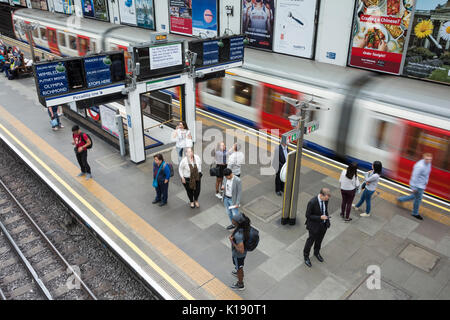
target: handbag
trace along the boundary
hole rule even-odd
[[[286,182],[287,166],[287,161],[283,166],[280,171],[280,179],[282,182]]]
[[[362,186],[361,184],[361,190],[364,190],[366,186],[366,182],[363,182]]]
[[[213,164],[211,164],[210,166],[209,173],[210,171],[210,176],[215,176],[217,177],[219,173],[219,168],[217,166],[213,166]]]
[[[157,181],[159,173],[160,173],[161,167],[163,166],[162,163],[158,169],[157,173],[153,181],[153,184],[152,184],[154,188],[157,188],[158,186],[158,181]]]
[[[54,127],[58,126],[58,122],[56,118],[53,118],[50,122],[52,127]]]

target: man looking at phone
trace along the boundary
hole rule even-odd
[[[234,175],[233,174],[231,169],[225,168],[223,172],[224,176],[221,189],[224,193],[223,200],[226,211],[230,219],[231,224],[227,228],[228,231],[236,227],[234,225],[232,222],[233,216],[239,214],[239,209],[242,190],[242,186],[240,178]]]

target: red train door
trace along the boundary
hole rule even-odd
[[[58,46],[57,39],[57,34],[56,29],[48,27],[47,28],[47,36],[49,48],[51,52],[60,56],[61,54],[61,53]]]
[[[128,51],[127,47],[121,45],[117,45],[118,50],[124,51],[124,60],[126,72],[127,74],[131,74],[131,70],[129,73],[128,68],[128,62],[131,58],[131,56],[128,52]]]
[[[25,33],[26,38],[28,43],[30,43],[30,40],[28,36],[28,33]],[[29,21],[25,21],[25,25],[26,23],[27,25],[31,23]],[[33,38],[33,42],[32,46],[35,47],[35,43]]]
[[[78,35],[77,36],[78,48],[78,52],[79,56],[84,56],[89,50],[89,38],[84,36]]]

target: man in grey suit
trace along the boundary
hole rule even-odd
[[[239,209],[242,190],[242,186],[240,178],[234,175],[233,174],[231,169],[225,168],[223,172],[224,176],[221,188],[224,192],[223,200],[226,211],[230,219],[231,224],[227,228],[228,231],[236,227],[232,223],[233,216],[239,213]]]

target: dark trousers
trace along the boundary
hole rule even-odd
[[[91,170],[89,165],[87,161],[87,150],[83,150],[81,153],[76,152],[76,156],[81,169],[81,172],[91,174]]]
[[[349,218],[351,207],[356,193],[356,189],[352,190],[343,190],[341,189],[342,200],[341,207],[341,215],[345,215],[345,218]]]
[[[186,183],[184,185],[185,188],[189,199],[191,203],[192,202],[197,201],[200,193],[201,183],[201,178],[200,180],[196,182],[196,188],[197,189],[193,190],[189,187],[190,178],[185,178]]]
[[[168,190],[169,182],[165,184],[163,180],[162,182],[158,181],[158,187],[154,189],[156,189],[156,199],[154,200],[160,201],[163,203],[167,203],[168,195]]]
[[[281,169],[276,173],[275,184],[275,191],[278,192],[284,192],[284,181],[283,183],[280,179],[280,175]]]
[[[304,251],[304,258],[309,257],[310,251],[313,244],[314,244],[314,254],[316,254],[320,253],[321,245],[323,239],[325,235],[327,229],[325,225],[325,223],[322,227],[321,225],[318,230],[314,230],[314,232],[310,231],[309,232],[309,236],[305,244]]]

